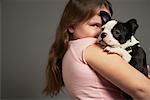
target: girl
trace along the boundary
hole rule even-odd
[[[119,56],[115,54],[106,54],[100,46],[96,44],[96,39],[98,35],[102,30],[101,28],[102,24],[101,17],[100,19],[99,12],[104,11],[112,15],[112,11],[110,3],[106,0],[70,0],[66,6],[63,13],[62,17],[56,32],[56,38],[49,52],[49,56],[48,63],[46,71],[47,77],[47,83],[44,91],[47,95],[49,94],[52,96],[57,95],[64,85],[73,99],[88,100],[112,100],[125,99],[121,90],[125,91],[127,93],[137,100],[148,100],[150,97],[150,80],[143,75],[126,62]]]

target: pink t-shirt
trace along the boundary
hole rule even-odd
[[[112,84],[108,81],[104,79],[101,75],[95,72],[86,62],[84,56],[85,50],[88,46],[93,44],[95,43],[97,39],[95,38],[82,38],[84,39],[80,39],[74,40],[69,42],[69,47],[65,55],[64,54],[62,69],[64,83],[66,88],[73,99],[82,100],[123,100],[125,99],[122,94],[122,91],[118,88]]]

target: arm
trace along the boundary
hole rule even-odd
[[[87,47],[85,54],[85,58],[88,64],[96,71],[108,80],[121,89],[130,95],[136,100],[148,100],[150,97],[150,80],[147,78],[142,74],[130,65],[119,56],[115,54],[108,54],[102,50],[99,46],[95,45],[94,45]]]

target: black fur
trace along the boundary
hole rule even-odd
[[[102,25],[106,24],[110,19],[111,21],[111,17],[108,13],[104,11],[100,11],[100,15],[99,16],[101,17]]]
[[[136,30],[138,27],[137,21],[134,19],[132,19],[126,22],[127,23],[119,22],[115,25],[111,31],[111,34],[112,32],[114,38],[119,41],[120,44],[124,44],[125,43],[132,38],[130,37],[134,35]],[[139,45],[133,45],[135,46],[131,46],[130,49],[133,51],[129,53],[132,57],[129,63],[134,67],[141,72],[146,76],[148,77],[148,72],[146,58],[146,54],[142,47],[139,47]]]

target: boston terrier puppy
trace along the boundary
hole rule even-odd
[[[146,58],[146,54],[142,47],[140,46],[140,42],[136,39],[134,35],[136,30],[137,30],[138,26],[136,19],[131,19],[124,23],[116,20],[111,20],[107,22],[107,23],[102,26],[103,30],[99,36],[98,39],[98,41],[102,41],[107,45],[104,49],[110,53],[116,53],[118,54],[125,60],[134,67],[141,72],[146,76],[148,76],[148,72]]]
[[[102,31],[99,36],[98,38],[98,42],[103,44],[104,45],[105,43],[104,50],[110,53],[115,53],[121,56],[121,57],[135,68],[145,75],[147,78],[148,76],[148,72],[146,58],[146,54],[144,50],[140,45],[140,42],[136,39],[134,35],[138,27],[139,27],[137,23],[136,19],[131,19],[126,22],[123,22],[111,19],[111,17],[105,12],[101,12],[100,14],[102,21],[103,26],[102,27]],[[133,100],[132,97],[125,93],[125,98],[126,96],[127,100]]]

